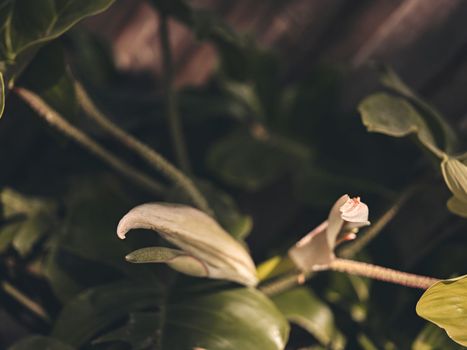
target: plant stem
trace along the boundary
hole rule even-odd
[[[72,125],[37,95],[31,91],[24,88],[16,87],[13,91],[21,98],[42,118],[58,130],[100,158],[116,170],[137,184],[157,195],[161,195],[166,189],[160,184],[123,161],[107,150],[83,132]]]
[[[181,122],[178,110],[178,105],[177,94],[173,86],[174,72],[173,62],[170,44],[170,36],[167,15],[161,12],[160,17],[160,35],[162,51],[164,71],[163,75],[164,89],[166,97],[166,111],[171,135],[177,161],[182,170],[186,172],[190,172],[190,166],[183,134]]]
[[[406,201],[418,190],[419,186],[415,185],[410,187],[404,191],[388,211],[383,214],[370,228],[365,231],[363,235],[359,235],[356,241],[343,249],[339,255],[346,258],[352,257],[371,242],[395,216]],[[314,272],[294,272],[278,278],[271,282],[267,282],[259,288],[267,295],[275,295],[281,293],[305,282],[314,276]]]
[[[392,269],[371,264],[346,259],[336,258],[328,266],[323,266],[323,270],[332,270],[366,277],[392,283],[414,288],[426,289],[440,280],[430,277],[407,273]]]
[[[170,180],[182,188],[190,198],[195,206],[209,214],[212,214],[207,201],[189,177],[184,174],[161,155],[116,125],[101,112],[89,96],[84,88],[79,82],[75,81],[75,88],[79,102],[87,116],[93,120],[120,142],[127,147],[135,152],[150,165],[165,176]]]
[[[304,273],[291,273],[284,276],[278,278],[273,281],[260,286],[259,289],[265,294],[269,296],[277,295],[294,287],[303,283],[311,278],[315,274],[312,272],[306,272]]]
[[[50,323],[50,317],[42,306],[33,300],[15,287],[8,282],[4,281],[1,284],[2,289],[9,295],[19,302],[21,304],[43,320]]]

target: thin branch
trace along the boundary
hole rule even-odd
[[[258,288],[265,294],[269,296],[280,294],[295,287],[304,283],[316,274],[312,272],[308,272],[302,273],[293,272],[278,278],[271,282],[265,283]]]
[[[182,170],[186,172],[190,172],[190,166],[183,134],[182,126],[178,109],[178,103],[177,94],[173,85],[174,77],[174,72],[173,61],[170,44],[170,36],[167,16],[163,13],[160,14],[160,36],[164,69],[163,78],[164,86],[164,90],[166,97],[166,111],[171,135],[177,161]]]
[[[36,315],[48,323],[50,322],[50,318],[48,314],[44,308],[39,304],[33,300],[28,296],[9,283],[10,282],[2,281],[1,284],[1,288],[9,295],[17,301]]]
[[[34,110],[37,114],[51,125],[64,134],[69,137],[92,153],[96,155],[113,168],[137,184],[156,195],[160,195],[165,192],[165,187],[123,161],[107,150],[83,132],[72,125],[37,95],[31,91],[24,88],[16,87],[13,91]]]
[[[116,139],[124,145],[135,152],[150,165],[184,190],[190,198],[195,206],[209,214],[212,214],[212,210],[210,209],[207,201],[195,185],[191,179],[173,165],[161,155],[119,127],[104,115],[94,103],[87,93],[83,86],[79,82],[75,82],[75,88],[79,102],[87,116],[92,119]]]

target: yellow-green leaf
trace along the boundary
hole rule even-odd
[[[447,201],[447,206],[449,210],[453,213],[462,217],[467,218],[467,202],[463,202],[454,196]]]
[[[462,202],[467,203],[467,166],[458,160],[453,158],[447,158],[441,162],[441,168],[443,176],[447,185],[455,197]]]
[[[0,119],[2,116],[4,111],[5,103],[5,87],[3,75],[0,71]]]
[[[418,315],[434,323],[447,331],[448,336],[456,342],[467,347],[467,274],[456,278],[440,281],[436,283],[427,290],[425,292],[417,303],[416,310]]]

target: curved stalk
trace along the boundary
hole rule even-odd
[[[113,168],[137,184],[157,195],[160,195],[165,192],[164,186],[155,181],[143,173],[134,168],[130,165],[123,161],[107,150],[90,137],[80,130],[72,125],[37,95],[31,91],[24,88],[16,87],[13,91],[34,110],[37,114],[55,128],[100,158]]]
[[[79,102],[85,113],[89,117],[116,139],[124,145],[135,152],[151,166],[156,170],[163,174],[167,178],[182,188],[190,198],[195,206],[211,215],[212,211],[209,206],[207,201],[189,177],[184,174],[161,155],[119,127],[110,120],[102,113],[89,96],[84,88],[79,82],[75,82],[75,88]]]
[[[335,258],[328,266],[324,266],[322,270],[332,270],[370,278],[396,284],[402,285],[407,287],[423,289],[428,289],[430,286],[439,281],[439,279],[404,272],[380,266],[346,259]]]

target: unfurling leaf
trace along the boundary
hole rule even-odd
[[[201,271],[199,261],[205,269],[207,273],[206,277],[210,278],[231,280],[246,285],[253,286],[257,284],[255,266],[250,256],[243,246],[231,236],[212,218],[201,211],[188,206],[165,203],[150,203],[135,207],[121,219],[117,229],[118,236],[123,239],[129,230],[139,228],[155,230],[165,239],[181,249],[181,256],[177,257],[176,269],[185,273],[193,268],[199,277]],[[137,255],[148,254],[151,250],[155,257],[159,253],[158,262],[162,262],[160,257],[163,252],[158,248],[150,248]],[[173,258],[175,253],[171,251],[169,260]],[[172,259],[171,264],[175,263]],[[165,250],[164,254],[169,252]]]
[[[323,266],[327,265],[335,258],[334,251],[335,247],[340,236],[346,236],[349,234],[354,234],[361,227],[369,225],[368,217],[369,211],[367,205],[360,201],[360,197],[351,198],[347,195],[344,195],[336,201],[331,210],[327,221],[324,222],[313,230],[294,245],[289,251],[289,256],[298,268],[303,271],[312,271],[318,266]]]
[[[426,290],[418,302],[416,307],[416,311],[419,316],[428,320],[445,329],[449,337],[463,346],[467,346],[467,274],[456,278],[439,281]]]

